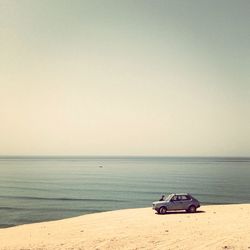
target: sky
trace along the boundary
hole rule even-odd
[[[173,156],[250,156],[250,0],[177,0],[142,0],[85,1],[71,0],[0,0],[0,155],[150,155]]]

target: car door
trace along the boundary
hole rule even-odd
[[[176,210],[183,210],[184,208],[184,204],[185,206],[184,202],[183,197],[182,195],[178,195],[177,198],[176,206]]]
[[[190,198],[186,195],[180,195],[182,196],[178,197],[178,200],[180,200],[179,209],[182,210],[187,210],[189,208],[190,202]]]
[[[171,198],[168,208],[170,210],[178,210],[179,204],[178,200],[178,196],[176,195],[175,195]]]
[[[173,202],[173,210],[185,210],[187,206],[186,201],[186,197],[183,195],[177,195],[174,201]]]

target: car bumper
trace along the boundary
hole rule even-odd
[[[152,208],[152,209],[157,211],[157,208],[153,203]]]

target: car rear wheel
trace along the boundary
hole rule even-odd
[[[161,214],[166,214],[167,212],[167,208],[165,207],[160,207],[159,212]]]
[[[188,210],[188,212],[193,213],[197,212],[196,211],[196,207],[194,206],[190,206]]]

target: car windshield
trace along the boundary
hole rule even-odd
[[[170,201],[170,200],[172,197],[172,195],[168,195],[164,200],[166,201]]]

